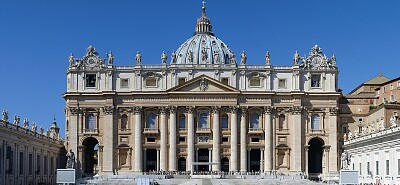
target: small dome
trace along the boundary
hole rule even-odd
[[[194,35],[183,43],[175,52],[176,58],[176,64],[229,64],[235,62],[235,60],[230,60],[235,56],[234,54],[223,41],[214,36],[212,32],[212,28],[211,21],[206,17],[205,6],[203,5],[202,9],[202,13],[201,17],[197,19],[196,29]]]

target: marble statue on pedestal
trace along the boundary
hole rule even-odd
[[[73,151],[72,150],[72,149],[67,153],[66,158],[67,156],[67,161],[66,168],[74,169],[75,167],[75,156]]]
[[[139,65],[141,63],[142,57],[139,51],[138,50],[135,56],[136,65]]]

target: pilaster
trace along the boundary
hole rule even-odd
[[[107,132],[104,132],[104,137],[108,139],[103,140],[104,150],[103,156],[104,160],[103,163],[103,172],[107,172],[112,173],[114,168],[114,122],[113,124],[114,107],[112,106],[107,106],[103,107],[103,113],[105,114],[105,118],[104,129]]]

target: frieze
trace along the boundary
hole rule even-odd
[[[106,114],[113,114],[114,112],[114,106],[104,106],[103,108],[103,112]]]

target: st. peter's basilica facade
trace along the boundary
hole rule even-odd
[[[242,51],[237,57],[223,41],[214,36],[210,20],[206,16],[205,7],[202,7],[202,16],[198,18],[194,35],[172,53],[161,53],[161,64],[149,65],[141,64],[141,53],[137,52],[135,58],[136,64],[132,66],[114,66],[114,56],[110,52],[106,59],[101,58],[94,47],[89,46],[83,58],[74,58],[71,53],[67,75],[67,90],[63,96],[66,101],[66,142],[67,152],[71,149],[76,154],[78,165],[84,174],[89,175],[94,173],[109,174],[117,171],[121,174],[148,171],[212,171],[245,172],[258,171],[268,173],[276,171],[289,174],[300,173],[321,175],[328,178],[338,174],[338,137],[337,132],[338,100],[341,94],[338,90],[338,72],[335,56],[326,57],[319,46],[313,46],[307,57],[302,57],[296,52],[287,66],[275,66],[271,64],[269,51],[265,56],[265,63],[261,65],[246,65],[247,55]]]

